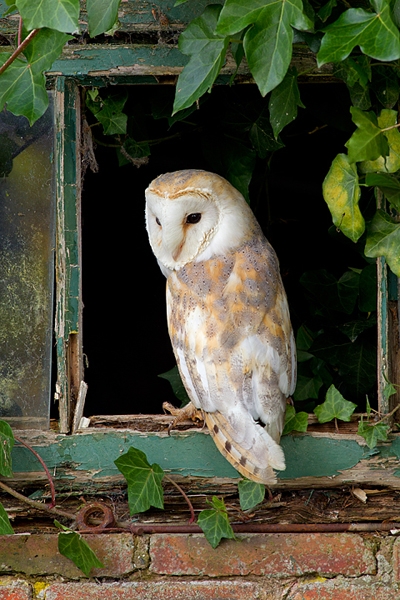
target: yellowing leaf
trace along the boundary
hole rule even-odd
[[[385,157],[381,156],[372,161],[364,161],[360,162],[359,167],[360,171],[364,173],[379,172],[394,173],[400,169],[400,134],[397,128],[396,128],[392,127],[397,123],[397,111],[387,109],[383,109],[378,119],[378,125],[383,130],[390,127],[393,128],[383,132],[388,141],[389,147],[389,155]]]
[[[331,213],[334,224],[348,237],[354,242],[360,238],[365,229],[365,222],[358,205],[360,197],[360,190],[356,166],[350,163],[346,154],[339,154],[333,161],[330,169],[323,183],[323,195]]]

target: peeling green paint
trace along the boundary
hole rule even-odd
[[[240,476],[218,451],[210,436],[197,432],[178,433],[170,436],[153,433],[142,434],[128,431],[111,432],[105,431],[96,433],[67,436],[57,436],[54,442],[47,445],[34,445],[52,472],[55,468],[58,476],[65,476],[65,470],[90,473],[93,480],[119,474],[113,462],[132,445],[145,452],[150,463],[158,463],[164,470],[185,476],[216,477],[236,478]],[[297,435],[284,437],[281,442],[286,455],[287,469],[278,475],[281,481],[303,477],[332,477],[357,465],[360,460],[369,458],[371,453],[368,447],[360,445],[355,440]],[[22,447],[15,447],[13,451],[13,468],[15,473],[38,471],[40,467],[32,454]],[[381,448],[387,455],[400,457],[400,439],[396,439],[392,446],[385,446]],[[69,472],[68,477],[74,476]]]

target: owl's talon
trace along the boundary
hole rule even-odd
[[[168,402],[164,402],[162,406],[164,411],[169,413],[175,417],[169,425],[167,430],[169,436],[172,429],[176,428],[176,425],[184,421],[191,420],[195,421],[198,420],[203,420],[202,413],[190,402],[182,408],[177,408]]]

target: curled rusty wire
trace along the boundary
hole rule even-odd
[[[103,503],[100,502],[86,503],[77,513],[76,520],[79,530],[85,530],[94,532],[100,532],[105,529],[112,527],[115,523],[115,518],[113,512],[110,507]],[[101,522],[94,524],[88,522],[88,518],[96,514],[96,522],[99,518]]]

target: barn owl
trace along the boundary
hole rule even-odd
[[[208,428],[218,449],[243,476],[251,480],[269,485],[276,482],[275,470],[285,470],[284,454],[279,442],[283,428],[287,398],[293,393],[296,380],[296,363],[295,346],[286,296],[280,276],[277,256],[264,235],[250,208],[240,193],[225,179],[215,174],[199,170],[184,170],[161,175],[151,182],[146,191],[146,225],[152,250],[167,281],[166,297],[168,329],[181,378],[191,400],[189,411],[201,410]]]

